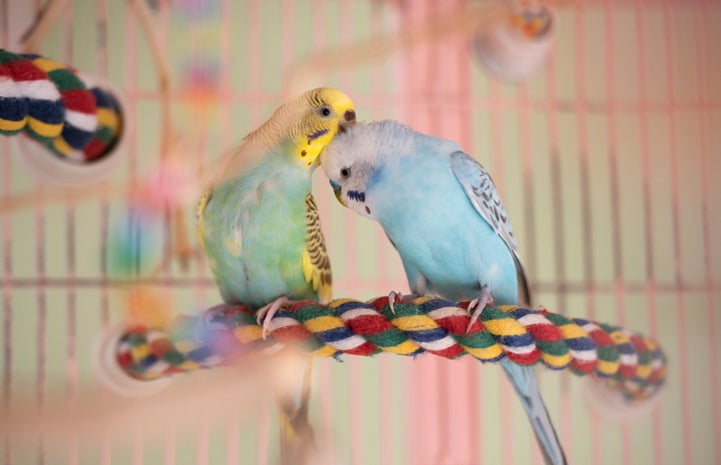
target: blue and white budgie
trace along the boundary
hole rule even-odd
[[[282,305],[294,300],[310,299],[325,301],[331,299],[331,271],[315,202],[311,193],[311,176],[318,163],[318,156],[336,134],[355,123],[354,103],[344,92],[328,88],[319,88],[307,92],[285,103],[260,127],[246,136],[221,174],[203,194],[197,209],[197,233],[223,299],[227,303],[243,303],[258,311],[258,315],[273,313]],[[312,431],[307,420],[307,407],[310,369],[309,364],[303,376],[303,388],[299,394],[295,388],[281,402],[282,463],[306,463],[299,456],[303,441],[312,441]]]
[[[348,132],[337,137],[321,155],[321,165],[340,203],[378,222],[400,255],[412,293],[419,295],[433,293],[454,301],[472,299],[471,307],[474,322],[486,304],[528,304],[529,295],[527,282],[518,255],[516,242],[496,188],[488,172],[455,142],[426,135],[393,121],[358,123]],[[532,368],[519,366],[503,358],[502,365],[524,405],[547,463],[557,465],[566,463],[563,452],[539,391]]]

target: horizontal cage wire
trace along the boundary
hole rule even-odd
[[[496,17],[479,14],[492,0],[245,0],[60,0],[55,2],[0,0],[0,48],[24,54],[23,38],[49,4],[58,17],[32,51],[112,84],[120,97],[127,127],[117,163],[99,187],[85,185],[73,193],[35,176],[17,136],[0,136],[0,261],[2,269],[2,406],[17,422],[2,421],[1,464],[279,464],[278,426],[272,389],[288,371],[284,360],[258,358],[178,376],[148,399],[128,399],[100,383],[93,367],[99,337],[125,319],[135,304],[156,309],[141,318],[162,322],[175,315],[196,315],[222,301],[195,236],[195,210],[202,184],[180,192],[179,209],[157,204],[155,216],[144,216],[131,192],[151,184],[163,166],[209,179],[232,149],[290,94],[322,85],[341,89],[353,98],[359,120],[397,119],[420,131],[457,141],[491,172],[512,223],[536,303],[565,315],[621,326],[655,339],[669,356],[667,378],[657,408],[624,425],[606,421],[588,405],[585,380],[544,369],[537,370],[543,396],[570,463],[721,464],[721,388],[719,351],[721,286],[720,204],[721,142],[721,29],[721,4],[710,0],[580,0],[508,3],[548,4],[554,37],[544,63],[526,79],[510,84],[485,67],[476,41]],[[313,372],[310,414],[322,464],[544,463],[526,418],[508,382],[495,365],[427,356],[399,357],[381,356],[316,359]],[[366,299],[408,288],[401,263],[380,227],[337,204],[320,169],[314,176],[314,191],[332,264],[334,298]],[[170,79],[163,88],[163,64]]]

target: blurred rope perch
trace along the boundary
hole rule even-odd
[[[449,359],[468,354],[483,362],[499,362],[504,356],[521,365],[532,365],[539,361],[553,370],[569,369],[577,375],[591,374],[604,379],[628,399],[648,399],[660,389],[666,379],[666,358],[660,347],[654,340],[621,328],[580,319],[572,319],[544,310],[531,310],[515,306],[485,307],[479,320],[466,332],[470,319],[465,301],[459,304],[433,297],[396,301],[392,311],[386,296],[367,302],[339,298],[326,306],[309,300],[282,309],[273,316],[266,340],[251,310],[241,305],[217,305],[196,318],[180,317],[167,329],[132,328],[118,341],[116,356],[120,367],[133,378],[144,380],[154,379],[175,373],[226,364],[247,351],[275,352],[285,346],[292,346],[316,356],[325,357],[346,354],[368,356],[383,352],[416,356],[426,351]]]

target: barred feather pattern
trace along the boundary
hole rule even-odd
[[[460,150],[451,154],[451,162],[453,171],[478,213],[488,222],[516,256],[518,256],[518,246],[510,225],[507,214],[503,206],[497,189],[489,173],[473,158]]]
[[[304,262],[303,266],[306,279],[312,284],[314,290],[316,290],[321,301],[328,302],[332,297],[332,272],[323,234],[321,229],[317,206],[312,194],[308,193],[305,198],[306,212],[305,216],[307,228],[305,244]]]

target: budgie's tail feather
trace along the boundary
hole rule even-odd
[[[550,465],[566,465],[566,458],[538,388],[533,367],[525,367],[517,365],[507,359],[503,359],[501,364],[523,404],[528,416],[543,455],[545,464]],[[529,284],[523,267],[519,259],[514,254],[518,280],[518,298],[520,305],[530,308],[532,298]]]
[[[518,257],[514,253],[514,259],[516,267],[517,276],[518,282],[518,298],[520,305],[529,308],[531,307],[531,302],[532,298],[529,284],[526,276],[525,271]]]
[[[310,398],[311,384],[312,357],[307,357],[307,362],[302,374],[302,384],[294,396],[288,396],[281,399],[279,416],[280,436],[281,465],[308,465],[314,462],[314,456],[317,449],[314,432],[310,423],[308,410]]]
[[[527,413],[544,457],[545,465],[567,465],[566,459],[560,443],[538,388],[532,366],[520,366],[506,359],[502,359],[501,365],[511,381]]]

